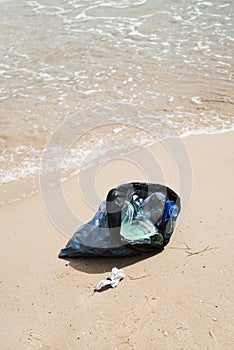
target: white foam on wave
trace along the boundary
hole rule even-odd
[[[202,103],[199,96],[195,96],[191,98],[192,101],[197,104],[202,104]]]
[[[39,171],[41,171],[41,175],[60,169],[64,175],[66,172],[71,171],[73,175],[79,173],[82,166],[84,171],[84,169],[92,165],[101,157],[103,162],[109,151],[110,144],[114,145],[110,138],[109,144],[100,140],[99,146],[91,147],[88,151],[80,147],[70,149],[63,160],[60,156],[65,152],[58,147],[49,151],[52,157],[47,159],[46,167],[42,170],[41,167],[40,160],[42,159],[43,153],[41,152],[37,160],[32,161],[28,148],[27,151],[27,156],[25,155],[22,161],[9,169],[1,169],[0,174],[0,183],[7,183],[21,179],[38,175]],[[217,130],[217,127],[211,125],[206,128],[197,129],[197,130],[184,129],[179,135],[167,133],[161,134],[159,139],[163,140],[164,139],[174,137],[187,137],[191,135],[214,134],[229,132],[234,130],[234,125]],[[137,142],[136,139],[136,134],[132,136],[132,146],[134,150],[137,147],[145,147],[153,144],[156,140],[152,133],[151,137],[141,136],[139,131],[137,134]],[[119,154],[123,155],[129,151],[123,144],[120,138],[119,142],[115,142],[115,151],[119,150]],[[16,155],[24,155],[23,152],[27,149],[21,146],[20,146],[15,149],[15,153],[10,155],[11,164],[14,164]],[[113,129],[113,134],[121,134],[125,128],[119,127]],[[5,161],[4,154],[0,158],[0,163]],[[85,159],[85,167],[84,167],[83,163]],[[68,178],[64,176],[64,181]]]

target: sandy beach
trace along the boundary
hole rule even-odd
[[[233,1],[181,1],[125,0],[14,1],[0,1],[0,39],[1,45],[0,78],[0,221],[1,225],[0,284],[0,350],[26,350],[33,349],[56,350],[201,350],[234,350],[234,286],[233,231],[234,221],[233,170],[234,166],[233,87]],[[158,254],[123,258],[59,259],[58,254],[79,227],[91,219],[110,189],[127,182],[150,182],[168,186],[181,197],[182,209],[169,244]],[[124,269],[125,277],[117,287],[98,292],[93,291],[100,280],[107,278],[113,267]]]
[[[233,175],[234,157],[233,150],[234,132],[229,132],[213,135],[190,136],[182,139],[190,157],[193,170],[191,200],[183,219],[178,224],[169,244],[162,253],[148,257],[144,256],[118,259],[76,259],[67,261],[56,258],[60,250],[64,247],[72,233],[72,226],[66,237],[54,226],[46,212],[39,194],[1,208],[1,250],[0,303],[1,307],[0,348],[4,350],[19,349],[42,349],[46,350],[75,349],[161,349],[233,349],[234,343],[233,317],[234,313],[233,300],[234,287],[233,268],[233,228],[234,224],[233,209]],[[104,200],[107,190],[123,180],[126,163],[116,159],[116,163],[103,168],[97,177],[96,185],[99,194]],[[73,210],[78,213],[84,222],[91,218],[95,210],[84,203],[77,190],[77,179],[70,179],[64,186]],[[105,278],[114,266],[125,269],[125,277],[117,287],[100,293],[94,293],[94,288],[98,281]],[[129,181],[146,180],[141,173],[135,173],[129,168],[124,179]],[[178,183],[171,171],[166,184],[178,191]],[[157,158],[158,145],[150,147],[150,152]],[[92,177],[92,168],[88,173]]]

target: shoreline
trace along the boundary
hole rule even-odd
[[[59,250],[64,247],[78,222],[68,222],[65,236],[52,223],[42,203],[40,193],[1,208],[1,275],[0,280],[1,291],[0,302],[2,313],[0,348],[5,349],[26,349],[37,348],[58,350],[63,347],[67,349],[118,349],[140,349],[145,347],[149,349],[231,349],[234,343],[233,328],[233,295],[234,281],[232,275],[233,267],[233,217],[232,176],[234,164],[233,145],[234,132],[223,134],[191,136],[182,139],[191,161],[193,171],[192,184],[192,195],[184,217],[178,222],[169,244],[162,253],[147,258],[99,259],[77,259],[66,261],[57,258]],[[83,222],[89,220],[96,211],[99,200],[105,198],[107,190],[117,185],[118,181],[129,180],[145,181],[142,166],[136,166],[136,159],[144,161],[145,152],[132,159],[111,161],[100,169],[93,168],[87,169],[82,178],[71,178],[63,184],[64,195],[73,213]],[[155,144],[146,152],[160,164],[167,185],[180,194],[179,185],[178,170],[162,145]],[[116,289],[109,289],[101,293],[92,293],[98,281],[106,277],[114,266],[124,269],[126,276]],[[59,205],[55,202],[55,210],[62,218]],[[153,177],[156,164],[151,171]],[[92,197],[94,187],[97,194]]]
[[[39,183],[40,177],[40,170],[32,176],[29,176],[21,178],[8,182],[3,182],[2,184],[0,208],[26,199],[31,197],[40,192],[40,187]],[[149,145],[145,145],[139,146],[139,150],[149,150],[159,143],[164,143],[168,140],[173,139],[180,139],[184,144],[187,138],[211,136],[223,134],[230,134],[234,132],[231,128],[230,130],[225,130],[219,131],[212,133],[186,133],[178,137],[169,137],[162,140],[156,141]],[[66,172],[63,172],[63,177],[66,176],[62,182],[72,181],[72,178],[77,178],[81,172],[79,169],[74,176],[73,174],[75,169],[71,169]],[[131,150],[129,153],[124,154],[119,158],[123,158],[135,152]],[[85,172],[89,169],[94,168],[94,164],[90,164],[87,169],[82,170]],[[94,161],[99,161],[97,160],[103,157],[100,153]],[[107,164],[111,159],[106,159]]]

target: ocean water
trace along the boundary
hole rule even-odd
[[[4,184],[38,175],[45,146],[53,137],[53,148],[61,148],[63,135],[68,138],[75,122],[78,137],[73,136],[61,167],[66,172],[73,174],[80,170],[83,160],[91,150],[90,164],[100,157],[105,157],[111,143],[121,155],[127,150],[122,145],[124,140],[129,140],[128,149],[145,146],[162,138],[192,134],[224,132],[233,129],[234,123],[233,69],[234,31],[234,3],[230,0],[203,1],[199,0],[115,0],[111,1],[103,0],[57,0],[19,1],[0,0],[0,48],[1,52],[0,69],[0,146],[0,183]]]

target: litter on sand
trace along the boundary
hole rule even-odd
[[[166,186],[158,184],[150,183],[133,182],[131,183],[123,184],[109,191],[105,201],[103,201],[94,217],[87,223],[81,226],[74,234],[65,247],[60,251],[59,258],[93,257],[100,256],[117,257],[132,256],[151,251],[162,251],[169,241],[174,230],[177,218],[181,209],[180,198],[173,190]]]
[[[109,285],[113,288],[115,288],[124,277],[124,271],[121,269],[117,269],[119,268],[114,267],[106,280],[101,280],[97,285],[95,289],[97,291],[99,291],[104,287],[108,285]]]

